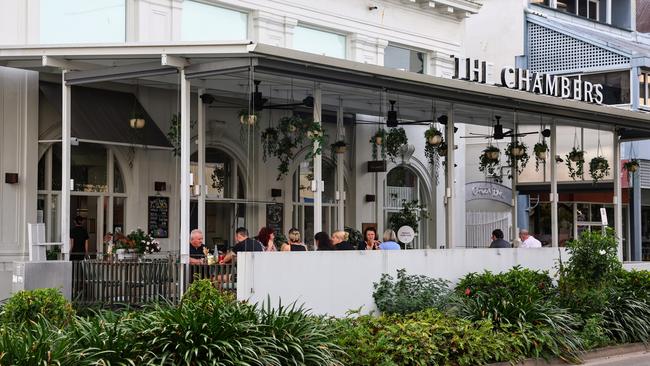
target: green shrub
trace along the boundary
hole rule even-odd
[[[650,308],[646,302],[633,297],[628,294],[622,294],[614,293],[608,302],[608,306],[603,310],[603,325],[612,338],[622,343],[635,342],[642,342],[647,343],[650,339]]]
[[[592,349],[607,346],[613,343],[609,336],[610,332],[605,327],[605,322],[602,315],[595,315],[590,318],[586,319],[580,332],[579,335],[582,340],[585,349]]]
[[[346,353],[343,363],[350,366],[361,365],[477,365],[498,361],[516,361],[523,358],[514,345],[514,340],[510,333],[496,332],[489,321],[474,322],[446,316],[433,309],[406,315],[383,315],[379,317],[364,316],[354,319],[346,319],[339,321],[337,342]]]
[[[60,363],[67,350],[65,344],[61,343],[60,347],[53,347],[54,344],[60,342],[60,336],[59,329],[42,316],[38,315],[29,322],[15,323],[10,324],[6,323],[0,324],[0,365],[30,366],[33,365],[55,365]]]
[[[62,326],[68,322],[75,313],[71,305],[57,289],[45,288],[18,292],[9,299],[3,308],[1,314],[2,321],[6,323],[20,323],[32,321],[37,321],[39,315],[44,317],[52,324],[58,326]]]
[[[223,306],[226,303],[230,303],[236,301],[232,294],[222,292],[217,289],[209,279],[203,279],[199,280],[197,279],[190,285],[184,294],[180,305],[191,303],[195,304],[207,311],[212,311],[216,308]]]
[[[447,281],[440,279],[434,279],[419,275],[407,275],[405,269],[401,269],[397,271],[397,279],[394,281],[392,276],[383,273],[379,283],[374,283],[374,290],[373,297],[378,308],[381,312],[389,314],[406,314],[430,308],[442,309],[446,305],[450,292]]]

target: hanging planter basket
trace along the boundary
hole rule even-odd
[[[446,142],[444,142],[440,144],[437,149],[438,155],[442,157],[446,157],[448,152],[448,146]]]
[[[432,145],[433,147],[437,147],[441,144],[442,144],[444,140],[443,139],[442,132],[437,129],[433,127],[431,127],[427,130],[426,130],[424,134],[428,144]]]
[[[596,183],[601,180],[605,177],[609,175],[610,169],[608,161],[602,156],[597,156],[592,159],[589,164],[589,172],[595,184]]]
[[[634,159],[624,163],[624,167],[629,173],[633,173],[637,171],[639,168],[639,164],[638,160]]]
[[[369,141],[372,146],[372,156],[373,160],[378,160],[380,157],[382,160],[386,158],[386,148],[385,144],[386,136],[386,130],[380,127],[370,139]]]
[[[490,145],[485,148],[479,158],[480,163],[479,166],[479,171],[483,172],[488,169],[495,167],[500,163],[500,151],[498,147]]]
[[[545,162],[548,151],[548,147],[546,143],[547,142],[541,141],[543,142],[539,142],[534,145],[534,151],[536,159],[543,161]]]
[[[140,129],[144,128],[145,124],[145,119],[141,118],[131,118],[129,121],[130,127],[134,129]]]
[[[405,130],[402,128],[392,128],[386,137],[386,151],[391,161],[395,162],[397,157],[400,156],[401,149],[408,144],[408,139]]]
[[[331,145],[332,150],[337,154],[342,154],[346,153],[347,149],[347,145],[344,141],[340,140],[338,141],[337,141]]]
[[[569,154],[567,159],[573,162],[584,162],[584,151],[574,148]]]
[[[527,153],[527,146],[523,143],[517,140],[515,140],[509,144],[505,150],[505,153],[507,157],[507,162],[510,167],[519,174],[521,174],[526,165],[529,160],[529,156]],[[509,178],[512,178],[514,172],[510,171]]]
[[[566,155],[566,164],[569,171],[569,174],[572,179],[575,180],[578,178],[583,178],[584,174],[584,150],[579,150],[575,147]]]
[[[255,112],[251,113],[250,114],[248,110],[244,109],[239,112],[239,119],[241,124],[243,125],[247,125],[252,126],[256,124],[258,119],[258,114]]]

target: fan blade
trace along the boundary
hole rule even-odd
[[[460,136],[460,138],[466,138],[464,139],[471,138],[481,138],[488,139],[492,137],[493,136],[486,135],[482,135],[484,136]]]
[[[539,131],[534,131],[536,132],[528,132],[518,133],[512,136],[522,136],[534,134],[539,134]]]

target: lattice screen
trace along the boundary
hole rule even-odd
[[[640,182],[640,187],[644,189],[646,189],[650,188],[650,160],[640,160],[639,176]]]
[[[533,72],[553,72],[567,70],[580,70],[585,68],[628,64],[630,60],[626,57],[618,54],[598,47],[550,29],[546,28],[534,23],[528,22],[529,68]]]

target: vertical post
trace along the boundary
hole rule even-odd
[[[337,167],[336,171],[337,175],[337,190],[338,194],[337,209],[337,219],[336,228],[341,231],[345,225],[344,214],[345,216],[345,185],[344,180],[345,158],[345,154],[337,154]],[[339,141],[345,139],[344,121],[342,101],[339,98],[339,106],[337,112],[337,133]]]
[[[632,186],[630,190],[632,192],[629,203],[631,215],[630,216],[630,232],[632,249],[630,255],[632,261],[642,261],[642,243],[641,230],[642,226],[641,215],[641,194],[640,179],[638,171],[628,174],[632,183]]]
[[[181,118],[180,125],[181,139],[180,143],[181,153],[181,159],[180,168],[181,172],[180,193],[180,207],[181,211],[180,216],[180,235],[179,242],[181,263],[188,263],[189,259],[189,242],[190,224],[190,155],[190,84],[186,78],[184,69],[180,69],[180,110]]]
[[[512,199],[512,221],[511,240],[515,240],[518,236],[518,228],[519,230],[517,204],[518,200],[517,183],[517,175],[518,175],[516,159],[512,159],[511,171],[512,181],[511,179]],[[513,129],[516,135],[518,131],[517,121],[517,112],[515,109],[514,114],[514,122]],[[511,140],[513,143],[517,141],[517,137],[513,136]]]
[[[611,26],[612,20],[612,0],[608,0],[604,3],[606,3],[606,24],[610,24]],[[632,29],[634,29],[633,27]]]
[[[198,176],[198,184],[200,187],[200,191],[198,199],[198,227],[205,235],[205,206],[207,190],[205,183],[205,117],[206,107],[202,102],[201,97],[205,91],[204,89],[199,89],[197,102],[198,108],[197,118],[198,120],[198,164],[197,168]]]
[[[316,153],[318,146],[315,142],[313,147],[314,155],[313,159],[314,163],[314,179],[315,183],[313,188],[315,189],[314,196],[313,214],[314,224],[314,233],[322,232],[322,191],[323,187],[322,176],[322,156],[320,152]],[[314,96],[313,116],[314,122],[320,124],[321,122],[321,112],[322,105],[320,84],[317,83],[314,88],[313,98]]]
[[[639,79],[640,71],[638,66],[634,66],[630,68],[631,96],[631,104],[632,110],[639,110],[639,105],[641,93]]]
[[[60,228],[63,259],[68,261],[70,253],[70,194],[71,188],[70,171],[71,149],[70,140],[71,142],[71,86],[66,83],[65,78],[67,70],[62,70],[62,149],[61,194],[60,221]]]
[[[618,243],[618,256],[621,261],[623,258],[623,250],[622,243],[623,239],[622,220],[622,189],[621,185],[620,142],[618,132],[616,128],[613,132],[613,143],[614,155],[613,153],[614,189],[613,201],[614,207],[614,227],[615,233]]]
[[[558,199],[557,182],[557,165],[555,159],[557,155],[557,126],[554,119],[552,122],[551,131],[552,129],[550,140],[551,145],[550,148],[550,155],[547,159],[547,163],[550,164],[551,172],[551,190],[550,194],[551,212],[551,231],[552,247],[559,247]]]
[[[446,162],[446,190],[445,194],[446,210],[446,248],[454,248],[454,210],[453,199],[455,195],[454,182],[454,162],[455,158],[454,123],[454,104],[452,103],[448,115],[448,119],[446,131],[446,140],[448,144]]]

